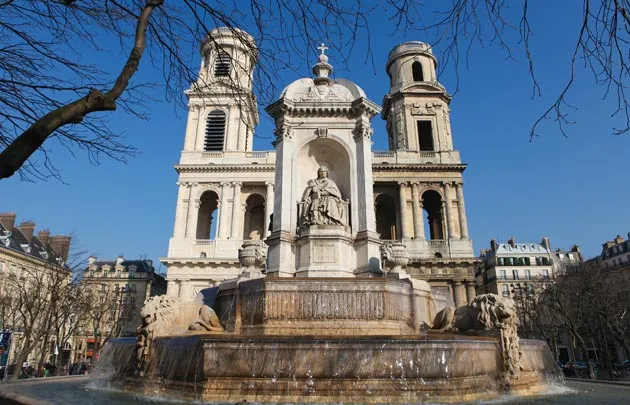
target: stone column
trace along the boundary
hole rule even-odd
[[[189,279],[180,279],[179,297],[186,301],[192,300],[192,286]]]
[[[373,131],[370,125],[370,118],[365,112],[358,121],[353,132],[356,151],[356,180],[357,190],[356,201],[352,201],[353,211],[357,211],[358,221],[352,223],[353,231],[356,231],[355,247],[357,254],[357,269],[356,274],[375,273],[380,273],[380,261],[373,258],[380,258],[380,250],[381,242],[376,231],[376,221],[374,205],[372,164],[371,135]]]
[[[446,213],[448,234],[448,238],[451,239],[455,238],[454,215],[452,208],[452,203],[450,197],[451,184],[446,182],[445,187],[445,199],[444,204],[446,207]]]
[[[188,221],[189,201],[191,197],[191,190],[189,187],[189,183],[182,183],[178,182],[177,184],[179,187],[177,200],[176,213],[173,236],[175,238],[186,238],[186,230]]]
[[[460,224],[460,231],[462,239],[468,239],[469,237],[467,226],[467,221],[464,202],[463,191],[463,184],[460,183],[456,185],[457,198],[458,202],[458,209]]]
[[[415,181],[412,185],[412,195],[413,217],[415,239],[420,240],[425,240],[424,230],[424,226],[422,206],[420,202],[420,197],[418,187],[419,183]]]
[[[407,221],[407,195],[406,197],[407,182],[398,182],[399,186],[400,213],[401,223],[401,239],[408,239],[409,235],[406,227]]]
[[[179,295],[179,284],[177,280],[173,280],[171,279],[172,280],[167,280],[167,288],[166,295],[169,296],[174,297],[178,297]]]
[[[453,291],[455,306],[458,307],[462,306],[467,305],[466,289],[465,288],[462,282],[463,281],[454,281],[453,284]]]
[[[227,210],[228,203],[227,198],[227,191],[229,184],[228,182],[221,182],[221,191],[219,211],[218,220],[219,218],[218,226],[217,239],[224,239],[227,237],[229,224],[228,225]]]
[[[201,105],[188,105],[188,113],[186,129],[186,134],[184,144],[184,151],[194,151],[196,148],[196,144],[199,125],[201,114]]]
[[[266,188],[265,212],[264,231],[261,237],[263,239],[270,235],[269,227],[270,225],[270,217],[273,212],[274,206],[273,201],[274,203],[274,183],[270,182],[266,182]]]
[[[196,188],[189,182],[189,194],[187,214],[186,231],[186,237],[189,239],[196,239],[197,233],[196,235],[197,229],[198,212],[200,205],[200,200],[194,198],[196,195]]]
[[[476,289],[475,282],[471,281],[467,281],[469,282],[466,282],[466,292],[468,303],[471,303],[472,301],[476,296]]]
[[[239,239],[239,220],[241,217],[241,182],[233,182],[233,204],[231,226],[231,239]]]

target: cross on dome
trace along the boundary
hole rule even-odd
[[[330,49],[323,43],[318,47],[316,48],[319,49],[321,51],[321,55],[325,55],[325,50]]]

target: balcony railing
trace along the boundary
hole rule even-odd
[[[197,239],[196,241],[196,245],[215,245],[216,240],[206,239]]]

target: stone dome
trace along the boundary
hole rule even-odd
[[[301,78],[291,83],[283,89],[279,98],[294,101],[309,101],[350,102],[360,98],[367,98],[365,93],[357,84],[345,79],[334,79],[326,83],[316,83],[316,80],[312,78]]]

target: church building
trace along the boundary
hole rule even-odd
[[[381,106],[371,101],[357,84],[345,79],[331,77],[333,70],[323,46],[311,77],[298,79],[285,88],[276,102],[265,109],[275,121],[275,151],[252,151],[258,117],[258,108],[253,91],[253,73],[258,59],[253,38],[243,31],[217,27],[202,44],[202,60],[198,83],[188,90],[189,110],[181,160],[175,167],[179,176],[174,231],[169,243],[168,257],[160,259],[167,267],[167,295],[191,298],[200,290],[237,277],[242,272],[237,253],[246,240],[257,240],[267,251],[266,277],[371,277],[381,270],[379,247],[384,241],[402,241],[411,259],[406,271],[411,277],[428,282],[435,297],[459,306],[468,303],[475,295],[474,269],[476,262],[466,220],[462,174],[466,167],[453,145],[449,105],[451,97],[436,76],[437,61],[428,45],[421,42],[406,42],[393,48],[385,65],[391,87]],[[319,236],[301,231],[304,219],[320,221],[307,215],[304,194],[318,191],[316,179],[329,177],[333,194],[339,194],[330,219],[339,226],[326,229],[326,243],[316,241]],[[389,151],[372,151],[372,136],[388,138]],[[373,132],[370,121],[378,115],[386,122],[386,133]]]

